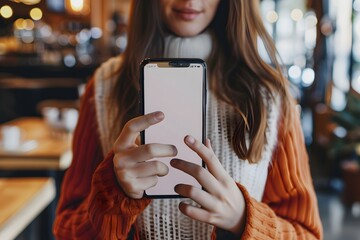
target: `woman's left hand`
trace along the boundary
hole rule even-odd
[[[211,148],[210,142],[207,138],[205,145],[191,136],[186,136],[185,141],[186,145],[199,155],[207,165],[207,169],[195,164],[179,159],[174,159],[170,162],[172,166],[192,176],[202,185],[204,189],[200,189],[193,186],[183,184],[179,184],[175,187],[175,191],[182,196],[190,198],[202,207],[196,207],[184,202],[180,203],[179,208],[182,213],[193,219],[210,224],[239,236],[243,231],[245,223],[245,201],[242,193],[234,181],[225,170]]]

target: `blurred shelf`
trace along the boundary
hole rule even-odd
[[[28,78],[78,78],[84,81],[93,74],[98,65],[84,66],[75,66],[71,68],[59,65],[36,64],[32,63],[32,64],[24,62],[16,63],[7,62],[4,60],[0,60],[0,79],[3,79],[2,75],[11,75],[19,77]]]

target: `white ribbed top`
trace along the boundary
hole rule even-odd
[[[279,113],[280,100],[277,98],[275,103],[271,100],[266,98],[264,93],[264,100],[267,104],[268,108],[268,123],[266,135],[268,144],[265,147],[262,156],[262,160],[255,164],[251,164],[246,160],[239,159],[232,148],[231,139],[238,118],[231,107],[225,103],[220,101],[209,91],[207,106],[207,136],[211,141],[215,153],[225,169],[234,180],[245,186],[251,196],[261,202],[267,177],[268,167],[271,160],[272,151],[277,140],[277,124]],[[141,238],[150,240],[159,239],[210,239],[210,235],[213,227],[206,224],[195,221],[184,216],[178,209],[178,204],[185,199],[155,199],[151,203],[137,219],[137,224]],[[111,122],[114,121],[114,112],[107,111],[108,97],[113,85],[117,78],[111,74],[121,63],[120,58],[113,58],[99,68],[95,75],[95,101],[100,134],[104,153],[110,151],[114,139],[112,139],[109,131]],[[187,39],[186,44],[175,37],[178,47],[165,48],[168,49],[175,49],[175,53],[167,52],[166,57],[177,57],[182,56],[183,48],[190,45],[193,50],[194,42],[200,43],[206,41],[207,48],[200,51],[205,51],[210,48],[208,36],[200,36],[200,38]],[[166,38],[166,47],[169,39],[175,38]],[[172,40],[170,44],[175,44]],[[191,56],[196,58],[196,54]]]

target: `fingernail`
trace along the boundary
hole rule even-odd
[[[176,159],[171,159],[170,164],[171,166],[175,166],[178,162],[178,160]]]
[[[173,150],[173,156],[176,156],[178,152],[176,146],[172,146]]]
[[[194,144],[195,143],[195,139],[191,136],[189,134],[186,138],[186,142],[189,144]]]
[[[163,119],[164,117],[164,116],[163,112],[159,112],[161,111],[157,112],[156,112],[154,116],[157,121],[158,119],[158,121]]]

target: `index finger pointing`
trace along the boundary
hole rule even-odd
[[[125,125],[118,138],[115,143],[115,148],[119,150],[125,150],[134,146],[136,141],[136,139],[139,135],[140,132],[143,131],[152,125],[156,124],[162,121],[165,117],[163,112],[158,111],[134,118],[128,121]]]
[[[224,168],[221,164],[220,162],[215,155],[211,147],[210,140],[206,139],[206,144],[207,146],[204,145],[199,141],[193,137],[189,135],[184,138],[185,142],[193,151],[197,153],[200,158],[204,160],[209,171],[214,177],[220,181],[222,181],[227,174]]]

